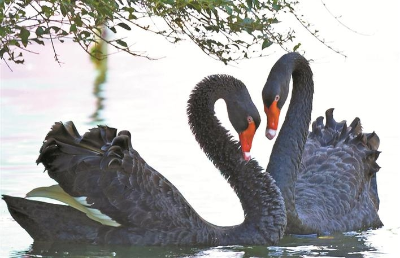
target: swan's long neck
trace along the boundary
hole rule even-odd
[[[288,221],[292,221],[296,223],[298,216],[295,207],[295,183],[297,179],[297,174],[301,163],[301,159],[308,133],[309,124],[311,119],[312,101],[314,88],[312,76],[312,72],[307,61],[299,55],[289,55],[287,58],[276,64],[271,72],[270,77],[282,76],[276,80],[285,80],[286,93],[288,89],[291,75],[293,79],[293,87],[291,100],[286,117],[274,146],[267,169],[275,180],[281,191],[284,198],[287,211]]]
[[[191,128],[198,142],[203,150],[236,192],[241,202],[245,215],[245,220],[242,224],[233,227],[219,228],[223,238],[222,243],[228,244],[235,239],[241,239],[244,243],[253,244],[257,241],[262,244],[263,240],[267,244],[275,243],[281,238],[286,222],[284,203],[279,191],[271,178],[268,174],[262,173],[262,169],[254,159],[248,162],[243,160],[239,142],[233,140],[226,129],[222,127],[219,121],[215,116],[214,107],[216,100],[223,98],[227,103],[232,100],[232,95],[238,95],[237,90],[242,94],[248,94],[241,82],[229,76],[215,76],[207,78],[199,83],[191,95],[188,105],[187,111]]]

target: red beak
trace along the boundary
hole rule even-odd
[[[267,116],[267,120],[266,137],[270,140],[271,140],[275,137],[277,130],[279,120],[280,110],[277,106],[277,101],[273,101],[269,108],[264,105],[264,110]]]
[[[251,159],[250,151],[252,146],[252,142],[256,131],[256,126],[254,122],[255,121],[249,121],[249,124],[247,129],[239,134],[239,137],[242,151],[243,155],[243,158],[247,161]]]

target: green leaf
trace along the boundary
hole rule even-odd
[[[127,24],[120,22],[122,23],[118,23],[117,25],[125,29],[130,31],[131,29]]]
[[[56,33],[60,32],[58,31],[61,30],[61,28],[57,26],[51,26],[50,29],[53,29],[55,32]]]
[[[21,30],[19,35],[21,39],[23,45],[26,47],[28,43],[28,38],[29,40],[30,33],[25,27],[21,27]]]
[[[89,33],[91,32],[86,31],[82,31],[79,33],[79,37],[84,40],[89,38],[91,34]]]
[[[251,9],[253,6],[253,1],[251,0],[246,0],[248,8]]]
[[[136,17],[133,13],[129,13],[128,19],[130,20],[134,20],[138,19],[137,16]]]
[[[73,32],[77,32],[77,28],[76,24],[71,24],[70,29],[70,33]]]
[[[45,34],[45,31],[43,26],[39,26],[36,30],[35,32],[38,37],[42,37],[43,34]]]
[[[232,15],[233,11],[232,8],[228,7],[230,6],[225,6],[225,9],[228,15]]]
[[[54,12],[50,7],[43,5],[41,7],[42,9],[42,11],[48,19],[50,17],[54,14]]]
[[[267,48],[273,44],[274,43],[269,40],[269,39],[265,39],[262,44],[262,49],[263,49]]]
[[[126,48],[128,47],[126,42],[122,40],[118,39],[117,41],[116,39],[117,44],[118,44]]]
[[[14,40],[9,40],[8,45],[13,46],[14,46],[14,45],[19,47],[20,46],[18,42],[19,41],[12,39]]]
[[[298,43],[298,44],[294,46],[293,51],[296,51],[301,45],[301,43]]]
[[[112,32],[117,33],[116,28],[114,27],[109,27],[109,28]]]
[[[64,16],[65,17],[68,11],[64,3],[61,2],[60,6],[60,10],[63,17]]]
[[[271,18],[267,20],[269,22],[267,23],[274,24],[279,23],[279,20],[276,18]]]
[[[82,27],[83,23],[81,19],[81,16],[79,15],[77,15],[73,20],[77,27]],[[84,8],[82,11],[82,16],[83,14],[83,12]]]
[[[34,38],[32,39],[31,40],[41,45],[46,45],[43,43],[45,42],[37,38]]]
[[[272,4],[272,6],[275,11],[279,11],[282,7],[280,4],[279,5],[277,0],[274,0]]]
[[[61,31],[58,35],[66,36],[70,34],[66,31],[62,29],[61,30]]]

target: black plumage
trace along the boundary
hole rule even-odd
[[[175,186],[146,162],[132,146],[129,131],[122,131],[117,134],[117,130],[107,126],[98,126],[81,136],[72,122],[56,123],[46,137],[37,162],[44,165],[49,174],[67,194],[84,203],[84,208],[96,213],[101,219],[112,221],[107,225],[92,220],[83,213],[70,207],[7,196],[3,196],[14,219],[36,240],[60,242],[84,242],[96,244],[161,245],[205,245],[209,246],[239,244],[265,245],[274,244],[282,237],[286,222],[284,202],[279,190],[270,176],[264,172],[255,160],[245,161],[242,156],[240,146],[220,124],[214,113],[214,104],[220,97],[226,101],[230,120],[238,133],[245,129],[248,115],[252,117],[258,126],[260,120],[259,115],[243,83],[230,76],[216,75],[205,78],[195,87],[189,99],[187,111],[191,128],[202,149],[235,190],[242,204],[246,217],[242,224],[229,227],[219,227],[204,220],[189,204]]]
[[[315,233],[320,234],[375,228],[383,225],[378,215],[379,201],[376,179],[376,172],[380,169],[375,160],[379,157],[379,138],[375,133],[363,134],[360,119],[356,118],[348,127],[345,122],[336,122],[333,117],[333,109],[326,110],[326,124],[323,123],[323,117],[318,117],[312,124],[312,132],[307,131],[311,120],[312,100],[314,86],[311,69],[306,59],[297,53],[289,53],[280,58],[272,69],[263,91],[263,100],[272,99],[277,94],[282,94],[280,100],[286,100],[289,87],[290,78],[293,77],[293,86],[292,97],[286,117],[273,149],[267,169],[276,181],[281,190],[285,200],[288,222],[286,233],[303,234]]]

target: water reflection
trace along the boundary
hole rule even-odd
[[[193,256],[202,251],[198,248],[170,247],[137,247],[115,246],[99,246],[80,244],[50,244],[39,242],[35,242],[29,251],[17,252],[11,255],[15,257],[27,256],[54,257],[77,256],[92,257],[137,257],[172,257]]]
[[[92,122],[102,122],[105,120],[101,116],[101,112],[104,108],[104,104],[103,87],[105,84],[107,76],[107,68],[108,70],[107,61],[106,57],[108,52],[108,46],[103,40],[99,39],[99,43],[94,45],[91,50],[91,51],[94,56],[92,56],[91,60],[95,67],[97,74],[94,81],[93,95],[95,96],[96,100],[94,113],[90,117]],[[103,37],[106,37],[106,30],[102,29]]]
[[[95,79],[94,83],[93,94],[94,95],[96,99],[95,106],[95,110],[92,115],[90,115],[91,122],[103,122],[104,120],[101,115],[101,112],[104,108],[104,101],[105,99],[103,95],[103,89],[104,83],[106,79],[106,69],[100,69],[102,70],[98,70],[98,74]],[[106,59],[105,59],[100,62],[105,63],[106,63]]]
[[[270,250],[274,251],[272,256],[280,256],[281,254],[285,256],[311,256],[315,257],[322,256],[347,257],[362,257],[362,253],[367,252],[371,252],[378,251],[367,243],[367,237],[366,233],[348,232],[350,233],[339,234],[317,237],[309,237],[289,236],[284,238],[279,247],[269,247]]]
[[[308,236],[285,236],[279,244],[279,246],[272,246],[268,247],[262,246],[225,246],[208,248],[204,247],[135,247],[113,246],[100,246],[77,244],[52,244],[40,242],[35,242],[28,251],[12,252],[13,257],[29,256],[52,257],[77,256],[102,257],[185,257],[306,257],[318,257],[322,256],[337,257],[369,257],[375,257],[379,254],[376,249],[369,244],[367,240],[368,236],[372,231],[368,231],[361,233],[355,232],[319,237],[314,235]]]

